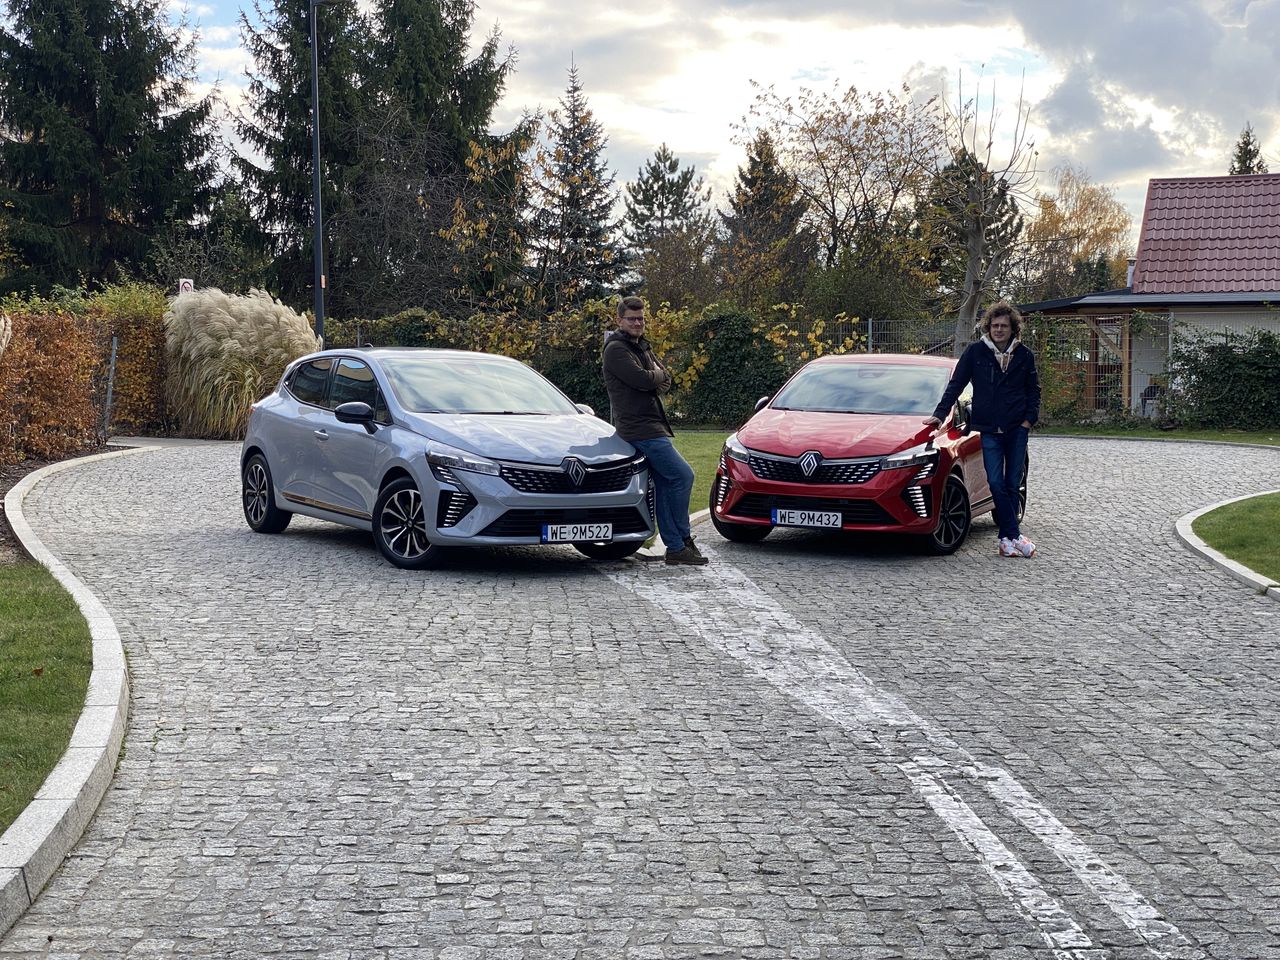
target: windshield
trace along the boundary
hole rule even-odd
[[[787,384],[770,405],[774,409],[816,412],[855,413],[898,415],[930,415],[941,396],[949,379],[950,369],[943,366],[900,365],[876,363],[815,364],[802,370]]]
[[[509,359],[479,356],[425,356],[386,357],[381,362],[391,388],[401,406],[415,413],[489,414],[527,415],[536,414],[574,414],[578,412],[575,406],[547,380],[523,364]]]

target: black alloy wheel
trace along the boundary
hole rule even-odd
[[[773,528],[767,525],[740,524],[722,520],[717,515],[716,491],[718,480],[713,482],[709,502],[710,515],[714,527],[719,534],[728,541],[739,543],[756,543],[762,541],[771,533]]]
[[[274,492],[270,470],[265,459],[261,454],[255,453],[245,463],[242,469],[242,505],[245,518],[250,528],[258,533],[271,534],[280,533],[288,526],[292,516],[291,512],[279,509],[275,504]]]
[[[953,473],[947,479],[943,489],[937,524],[933,532],[924,539],[931,553],[938,555],[950,555],[960,548],[968,535],[972,519],[970,499],[962,477]]]
[[[373,524],[374,539],[382,555],[395,566],[405,569],[427,569],[437,565],[443,558],[444,548],[430,543],[427,534],[427,524],[423,500],[414,481],[408,477],[400,477],[385,486],[380,493],[375,506]]]
[[[637,540],[630,541],[596,542],[573,542],[573,547],[585,556],[593,560],[604,562],[622,560],[635,554],[643,545],[643,541]]]

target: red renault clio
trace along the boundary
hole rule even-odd
[[[971,390],[967,389],[939,427],[925,426],[952,373],[956,360],[929,355],[831,355],[812,361],[798,371],[773,398],[762,398],[753,417],[725,442],[710,497],[711,518],[719,534],[734,542],[759,542],[778,526],[913,535],[930,553],[951,554],[961,546],[969,531],[972,517],[993,509],[978,435],[967,432]],[[1026,506],[1025,469],[1019,508]]]

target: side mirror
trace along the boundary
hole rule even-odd
[[[583,403],[576,403],[575,406],[578,411],[586,415],[595,416],[595,411],[590,405]]]
[[[971,424],[972,406],[971,401],[959,401],[956,406],[953,420],[953,424],[960,433],[967,436],[971,431]]]
[[[360,401],[352,401],[338,405],[334,411],[337,421],[345,423],[362,424],[371,435],[376,429],[374,424],[375,414],[373,408],[367,403]]]
[[[758,412],[770,403],[771,397],[767,395],[759,398],[754,407],[754,411]]]

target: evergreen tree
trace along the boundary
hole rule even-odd
[[[762,129],[749,147],[746,168],[739,167],[728,211],[720,213],[723,235],[720,257],[722,286],[729,295],[744,305],[758,308],[781,301],[793,301],[804,287],[806,273],[812,265],[816,252],[816,240],[812,231],[804,225],[808,205],[800,196],[798,184],[780,165],[770,133]]]
[[[1247,123],[1235,145],[1229,170],[1230,176],[1269,173],[1269,168],[1261,154],[1261,147],[1253,131],[1251,124]]]
[[[136,269],[144,260],[153,233],[169,220],[188,220],[205,209],[213,173],[209,98],[192,102],[188,92],[194,69],[194,43],[181,43],[159,0],[8,0],[8,18],[0,32],[0,201],[7,212],[6,239],[17,261],[6,282],[10,289],[107,281]]]
[[[702,177],[697,177],[693,166],[681,169],[679,160],[664,142],[638,172],[637,180],[626,184],[624,198],[626,212],[623,230],[624,236],[633,251],[640,253],[650,248],[655,240],[672,231],[685,231],[702,226],[702,221],[707,220],[706,207],[710,200],[710,188],[704,189]]]
[[[549,309],[553,310],[612,294],[626,265],[615,237],[617,226],[611,215],[617,196],[614,186],[615,178],[605,165],[604,154],[607,138],[588,105],[575,65],[570,67],[568,87],[558,109],[548,115],[547,147],[539,161],[530,234],[530,246],[536,272],[536,282]]]
[[[246,111],[235,118],[236,131],[266,161],[260,166],[251,158],[237,157],[234,162],[250,205],[269,240],[274,260],[271,272],[273,292],[289,301],[310,303],[313,292],[313,188],[309,0],[276,0],[269,16],[256,1],[255,12],[265,26],[255,29],[246,14],[241,14],[241,31],[246,46],[254,59],[257,71],[250,75]],[[350,198],[359,158],[356,133],[365,109],[363,82],[367,69],[364,57],[370,27],[358,13],[355,0],[336,0],[317,7],[323,217],[341,216]],[[346,272],[340,258],[328,257],[331,271],[340,277]]]
[[[530,134],[522,122],[512,133],[495,135],[488,131],[514,58],[500,56],[498,34],[491,34],[474,57],[470,53],[474,4],[466,0],[380,0],[377,6],[378,36],[364,91],[365,109],[354,129],[358,162],[346,208],[329,220],[334,264],[349,263],[349,275],[335,278],[334,309],[387,314],[411,305],[465,314],[493,302],[508,277],[522,268],[523,254],[517,231],[522,149]]]
[[[379,96],[402,105],[401,121],[407,130],[415,132],[429,131],[449,149],[445,155],[455,173],[463,169],[471,142],[487,143],[492,115],[514,62],[512,55],[499,56],[499,34],[491,33],[474,58],[469,55],[475,5],[473,0],[379,0],[377,6],[379,29],[375,65],[369,80]]]

